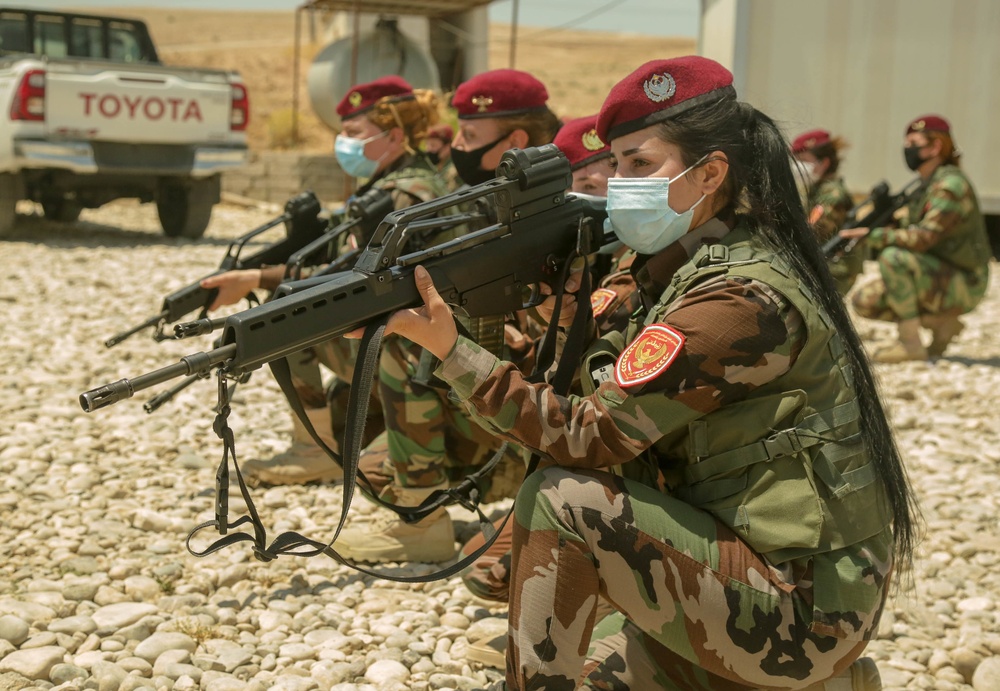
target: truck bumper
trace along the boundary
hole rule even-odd
[[[245,145],[222,146],[212,145],[173,145],[151,144],[138,145],[108,142],[68,141],[51,141],[27,139],[14,139],[15,168],[56,169],[82,174],[95,174],[99,173],[199,177],[207,177],[243,166],[247,160],[247,149]]]

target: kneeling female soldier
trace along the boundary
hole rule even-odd
[[[801,688],[839,674],[855,661],[876,632],[891,574],[908,563],[912,546],[911,499],[903,468],[866,359],[797,197],[787,144],[771,119],[736,98],[731,73],[710,59],[688,57],[648,62],[614,87],[600,112],[597,134],[611,145],[618,169],[608,188],[609,222],[622,241],[640,253],[632,267],[642,303],[625,332],[613,332],[594,344],[580,366],[589,394],[560,398],[547,385],[527,383],[516,368],[457,336],[451,314],[423,270],[416,275],[426,306],[393,314],[388,329],[419,342],[443,360],[437,374],[499,434],[540,451],[555,464],[527,479],[516,500],[507,673],[508,688]],[[595,627],[595,607],[602,595],[618,610]]]

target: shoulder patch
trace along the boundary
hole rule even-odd
[[[808,219],[809,225],[815,225],[822,217],[824,210],[823,206],[817,203],[811,210]]]
[[[592,293],[591,298],[592,313],[596,317],[604,313],[608,308],[617,298],[617,294],[614,290],[606,288],[599,288]]]
[[[685,341],[685,336],[673,328],[660,322],[646,327],[638,336],[620,355],[615,365],[615,380],[620,387],[627,388],[639,385],[649,381],[668,368],[678,355]]]

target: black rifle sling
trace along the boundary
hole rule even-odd
[[[214,428],[224,445],[223,457],[216,475],[216,518],[196,526],[187,539],[188,551],[196,556],[204,556],[239,542],[251,542],[255,558],[268,562],[283,554],[306,557],[324,554],[362,573],[397,582],[426,582],[447,578],[470,565],[491,547],[514,512],[511,507],[497,531],[479,507],[479,480],[496,466],[507,448],[505,443],[483,468],[468,476],[456,487],[435,492],[417,507],[402,507],[382,501],[358,467],[366,416],[386,322],[386,315],[365,327],[349,395],[344,455],[340,456],[322,441],[312,425],[293,386],[287,359],[283,358],[269,363],[276,379],[294,411],[313,439],[344,471],[344,493],[341,517],[332,539],[325,543],[308,538],[294,531],[279,534],[269,546],[266,532],[238,466],[232,429],[228,425],[230,399],[223,370],[219,370],[219,403]],[[438,508],[456,503],[477,514],[485,540],[480,548],[452,565],[430,574],[406,577],[366,569],[339,554],[333,546],[345,523],[359,476],[375,501],[410,522],[419,520]],[[556,392],[563,395],[568,392],[582,352],[586,327],[592,313],[588,298],[576,311],[552,384]],[[553,363],[564,286],[575,256],[570,256],[560,272],[552,318],[540,345],[538,359],[531,380],[539,380]],[[232,523],[228,522],[229,462],[230,455],[248,514]],[[191,541],[196,533],[207,527],[215,527],[221,537],[200,552],[191,548]],[[585,254],[579,295],[590,296],[590,266]],[[525,471],[525,479],[537,469],[541,457],[536,453],[531,456]],[[254,535],[241,532],[226,534],[229,530],[247,524],[253,525]]]
[[[189,534],[186,543],[188,551],[195,556],[204,556],[240,542],[251,542],[255,557],[262,561],[269,561],[278,556],[268,549],[266,531],[259,517],[239,468],[235,449],[234,434],[228,423],[228,417],[231,411],[230,396],[226,382],[226,376],[221,368],[217,372],[219,381],[218,390],[219,399],[213,429],[223,442],[224,448],[223,456],[216,474],[216,490],[215,519],[196,526]],[[246,503],[248,513],[230,524],[228,517],[229,482],[229,460],[231,456],[242,495]],[[222,537],[217,540],[201,551],[193,550],[191,542],[195,535],[202,530],[213,526]],[[241,532],[228,533],[231,529],[239,527],[248,523],[253,526],[254,535]],[[301,556],[309,555],[297,553]]]
[[[399,513],[411,513],[419,519],[439,507],[456,502],[478,514],[487,543],[466,558],[435,573],[410,577],[403,577],[366,569],[341,556],[332,547],[345,523],[359,473],[357,463],[372,384],[387,316],[367,327],[363,338],[349,398],[349,416],[345,437],[345,456],[339,456],[319,439],[303,410],[300,399],[291,384],[290,370],[284,357],[273,371],[283,390],[288,386],[289,401],[315,441],[344,468],[344,497],[341,517],[332,539],[325,543],[308,538],[293,530],[280,534],[268,546],[267,532],[260,518],[238,465],[233,432],[228,423],[230,396],[223,371],[219,369],[219,400],[214,429],[224,444],[223,457],[217,470],[215,519],[196,526],[186,540],[188,551],[195,556],[204,556],[241,542],[250,542],[256,559],[269,562],[284,554],[305,557],[326,554],[339,562],[365,574],[399,582],[426,582],[448,577],[460,571],[477,559],[491,546],[496,537],[493,525],[478,507],[478,485],[470,477],[457,487],[435,493],[419,507],[400,507],[383,501],[371,492],[377,502]],[[248,513],[230,524],[228,517],[229,484],[230,480],[229,461],[230,457]],[[194,550],[191,543],[197,532],[213,526],[221,536],[201,551]],[[247,524],[253,525],[253,534],[229,531]],[[493,467],[502,455],[502,449],[477,475]],[[360,473],[363,482],[371,488],[369,481]],[[462,489],[470,494],[471,498],[461,494]]]

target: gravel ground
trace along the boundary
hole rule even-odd
[[[200,381],[150,416],[141,407],[155,389],[93,414],[82,413],[76,398],[83,390],[162,367],[189,353],[210,348],[210,339],[157,343],[142,333],[109,350],[102,341],[154,313],[164,295],[215,269],[229,240],[272,217],[276,210],[218,206],[206,238],[193,242],[163,238],[152,207],[123,202],[85,213],[78,224],[48,223],[25,203],[14,236],[0,242],[5,280],[0,287],[0,347],[7,359],[0,378],[0,666],[0,688],[233,690],[240,689],[350,689],[386,691],[481,688],[500,674],[464,659],[469,637],[502,622],[503,612],[469,594],[457,578],[423,585],[402,585],[360,574],[328,559],[289,557],[262,564],[242,545],[199,559],[187,553],[184,540],[192,527],[213,517],[214,476],[223,447],[212,431],[214,383]],[[910,585],[895,596],[868,654],[876,659],[886,688],[1000,690],[1000,535],[998,529],[1000,438],[996,408],[1000,400],[1000,290],[996,282],[945,359],[880,367],[878,371],[923,512],[924,531]],[[288,444],[291,424],[274,381],[262,370],[237,391],[231,419],[240,458],[268,457]],[[341,487],[309,486],[254,491],[263,522],[273,531],[296,530],[323,539],[339,518]],[[892,327],[866,321],[858,327],[873,345],[891,339]],[[372,508],[363,500],[352,507],[352,520],[371,521]],[[423,573],[427,566],[399,565],[392,573]],[[234,495],[231,517],[245,508]],[[454,509],[460,527],[470,516]]]

